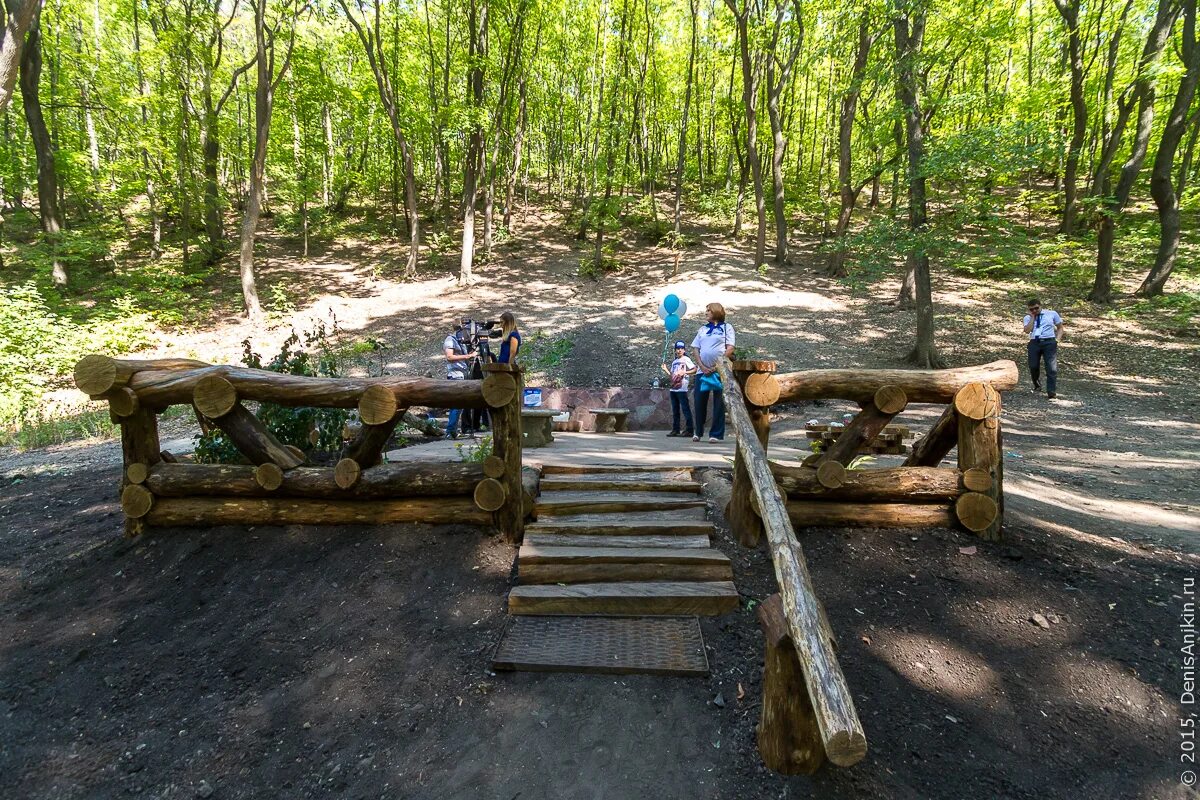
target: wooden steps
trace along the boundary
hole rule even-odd
[[[731,581],[715,582],[637,582],[587,583],[568,585],[520,585],[511,590],[509,598],[509,614],[564,615],[719,615],[737,610],[739,600],[737,589]]]
[[[542,470],[543,476],[558,475],[602,475],[640,473],[659,473],[666,474],[677,473],[690,480],[694,474],[694,468],[685,466],[604,465],[543,465]]]
[[[509,612],[514,618],[496,652],[495,669],[639,673],[689,675],[708,671],[695,615],[717,615],[736,611],[740,602],[728,556],[711,547],[712,523],[707,520],[702,488],[691,468],[630,466],[590,467],[545,467],[535,505],[536,522],[527,525],[517,564],[517,585],[509,593]]]

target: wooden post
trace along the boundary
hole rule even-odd
[[[493,454],[504,461],[505,468],[504,473],[498,480],[505,489],[504,503],[493,512],[494,523],[509,544],[517,544],[522,540],[524,528],[524,509],[522,479],[522,435],[521,424],[522,382],[519,368],[511,364],[488,364],[483,367],[486,374],[485,383],[496,374],[510,374],[514,382],[513,391],[488,395],[508,401],[491,409],[493,437]],[[501,379],[497,383],[508,384]]]
[[[768,445],[770,426],[769,407],[778,397],[778,386],[773,374],[778,366],[772,361],[738,361],[733,363],[734,374],[746,397],[746,408],[756,435],[765,452]],[[762,521],[751,505],[751,496],[753,492],[745,465],[740,454],[735,451],[734,471],[730,502],[727,509],[727,517],[732,530],[743,546],[751,548],[757,547],[763,533]],[[767,406],[759,406],[756,402],[765,402]]]
[[[757,740],[761,757],[769,769],[785,774],[812,774],[825,762],[825,753],[799,659],[788,628],[779,594],[774,594],[758,606],[757,614],[766,642],[766,650],[764,662],[762,711],[757,731]]]
[[[161,449],[158,435],[156,415],[153,411],[140,407],[128,415],[120,418],[123,461],[121,488],[123,492],[130,483],[129,475],[132,467],[134,475],[161,461],[160,453]],[[127,536],[134,536],[143,532],[144,524],[141,518],[134,518],[127,515],[124,527]]]
[[[936,421],[927,434],[913,445],[910,453],[903,463],[904,467],[937,467],[949,452],[957,443],[957,413],[952,402],[947,407]]]
[[[966,495],[955,504],[959,520],[966,528],[985,540],[1000,541],[1003,518],[1002,505],[1003,458],[1000,427],[1001,401],[1000,393],[990,384],[972,383],[962,388],[955,397],[954,404],[958,420],[958,464],[961,471],[976,469],[985,471],[991,479],[990,486],[975,497]]]

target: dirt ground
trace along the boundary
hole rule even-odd
[[[1180,623],[1185,587],[1200,563],[1200,402],[1193,390],[1199,345],[1043,297],[1068,319],[1058,402],[1021,390],[1005,397],[1006,543],[992,546],[951,531],[816,530],[802,534],[808,562],[840,643],[840,656],[871,746],[866,760],[850,770],[826,769],[812,778],[776,776],[759,765],[755,744],[763,644],[752,606],[775,590],[767,553],[741,549],[719,517],[729,488],[725,473],[708,471],[705,489],[744,602],[738,613],[703,623],[713,674],[707,679],[489,673],[490,655],[502,632],[515,552],[480,530],[413,526],[177,530],[130,542],[120,537],[118,448],[102,441],[0,458],[0,798],[194,797],[599,798],[1172,798],[1189,796],[1180,785]],[[344,331],[381,340],[390,372],[437,375],[440,337],[463,314],[486,318],[512,307],[527,331],[572,338],[575,350],[537,378],[575,385],[647,384],[663,335],[653,308],[669,286],[693,307],[684,326],[691,334],[704,301],[724,301],[743,344],[791,369],[826,366],[892,367],[909,341],[913,315],[888,305],[894,285],[859,296],[816,276],[803,248],[795,266],[747,276],[744,249],[703,231],[673,279],[670,253],[629,244],[627,269],[596,284],[573,276],[580,249],[550,221],[510,244],[474,287],[455,290],[440,276],[405,285],[376,277],[359,252],[332,247],[305,266],[274,258],[264,281],[304,280],[317,298],[297,315],[295,325],[334,313]],[[1027,287],[989,287],[940,276],[938,340],[952,365],[1021,357],[1018,315]],[[245,327],[232,325],[167,341],[162,350],[220,360],[236,356]],[[781,410],[773,451],[800,450],[803,419],[838,417],[847,407],[829,403]],[[921,428],[937,411],[917,407],[899,420]],[[169,436],[186,445],[183,427]]]

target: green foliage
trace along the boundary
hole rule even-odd
[[[280,406],[272,403],[260,403],[255,414],[282,444],[297,447],[309,453],[329,454],[338,452],[342,443],[341,432],[350,415],[349,411],[340,409]],[[294,332],[284,342],[278,354],[266,362],[253,350],[249,339],[243,342],[243,363],[249,367],[287,374],[315,377],[338,377],[338,354],[325,327],[322,323],[316,329],[301,336]],[[201,463],[235,463],[241,460],[240,454],[223,433],[214,429],[196,436],[196,460]],[[315,444],[309,437],[315,432]]]
[[[571,353],[574,347],[574,341],[566,336],[556,335],[549,335],[539,332],[535,332],[526,337],[522,345],[520,357],[522,362],[531,370],[545,372],[561,367]]]
[[[11,431],[27,424],[36,426],[45,422],[46,414],[39,406],[45,391],[59,384],[83,355],[94,352],[123,353],[150,345],[152,324],[147,315],[139,311],[130,299],[123,299],[106,315],[81,326],[52,310],[44,295],[34,284],[28,283],[7,289],[0,297],[0,426]]]
[[[1148,327],[1165,329],[1178,334],[1195,336],[1200,335],[1200,291],[1186,291],[1145,298],[1138,298],[1129,304],[1115,307],[1106,312],[1106,316],[1117,319],[1134,320]]]
[[[580,259],[577,272],[579,277],[597,281],[610,274],[620,271],[625,265],[615,256],[611,245],[604,245],[601,257],[598,262],[594,256],[588,256]]]
[[[481,463],[493,454],[493,438],[489,435],[485,435],[479,439],[477,444],[473,445],[464,443],[457,443],[454,445],[461,461],[472,463]]]

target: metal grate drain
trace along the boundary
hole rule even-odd
[[[499,670],[546,671],[697,676],[708,675],[709,668],[698,617],[623,617],[519,616],[512,618],[494,657],[493,668]]]

